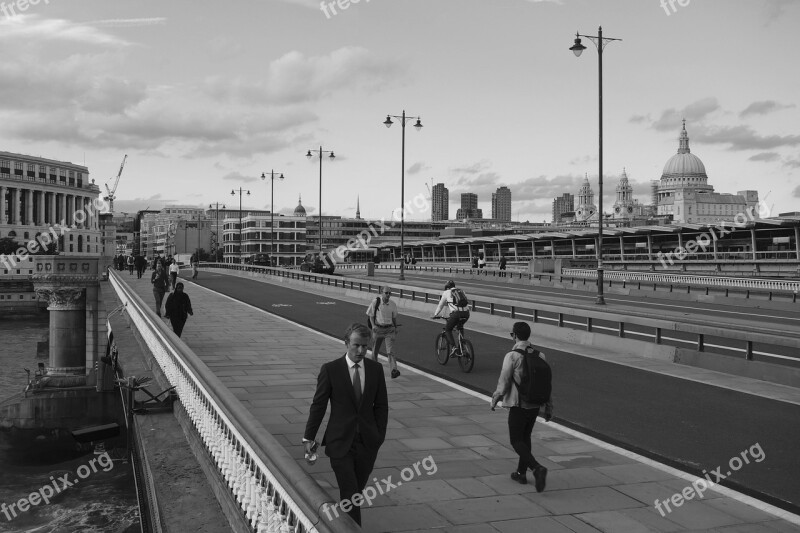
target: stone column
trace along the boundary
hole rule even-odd
[[[45,213],[45,191],[38,191],[39,196],[38,201],[39,199],[39,204],[38,215],[39,213],[38,221],[38,225],[45,226],[47,223]]]
[[[41,297],[47,297],[50,317],[49,365],[47,369],[47,375],[86,375],[86,306],[83,287],[76,287],[52,285],[48,286],[36,287],[37,294]]]
[[[34,212],[34,191],[31,189],[25,189],[24,193],[25,195],[25,224],[30,225],[35,225]]]
[[[6,224],[7,219],[6,210],[6,200],[7,188],[3,185],[0,189],[0,224]]]
[[[21,198],[21,191],[18,187],[14,189],[12,196],[12,224],[18,225],[22,225],[20,204]]]
[[[66,201],[66,194],[62,193],[58,193],[60,206],[60,211],[59,213],[60,217],[57,222],[61,225],[67,226]]]

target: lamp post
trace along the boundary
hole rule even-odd
[[[217,262],[217,250],[219,246],[219,215],[220,203],[216,202],[215,204],[209,204],[209,209],[215,206],[215,218],[216,222],[215,227],[215,232],[213,233],[215,240],[212,252],[214,253],[214,262]],[[225,209],[225,205],[222,203],[222,209]]]
[[[273,265],[274,243],[274,236],[275,232],[274,223],[274,189],[275,171],[271,169],[271,176],[270,174],[271,184],[271,207],[270,211],[271,215],[271,232],[270,261],[270,266],[275,266]],[[266,180],[266,175],[262,172],[261,180]],[[282,180],[285,178],[282,172],[278,178],[278,179]]]
[[[310,161],[313,157],[313,154],[317,154],[319,158],[319,249],[320,261],[322,261],[322,211],[321,207],[322,193],[322,160],[325,153],[329,153],[329,159],[331,160],[335,159],[334,151],[325,151],[321,145],[319,150],[308,150],[306,156]]]
[[[572,47],[569,47],[578,58],[586,47],[581,42],[580,36],[590,39],[595,45],[598,51],[599,79],[599,192],[598,215],[598,244],[597,255],[598,259],[597,270],[597,281],[598,291],[596,303],[601,305],[605,304],[603,292],[603,172],[603,113],[602,90],[602,62],[603,48],[608,42],[615,41],[621,41],[621,39],[603,37],[602,32],[602,27],[599,27],[597,36],[584,35],[577,33]]]
[[[401,116],[388,115],[383,123],[387,128],[391,127],[393,123],[392,118],[400,119],[402,132],[401,157],[401,223],[400,227],[401,231],[400,270],[399,280],[405,280],[404,273],[404,214],[405,210],[404,199],[404,173],[405,167],[404,163],[405,153],[405,128],[408,121],[416,119],[415,130],[420,131],[422,127],[420,116],[413,117],[407,116],[404,109]]]
[[[251,195],[249,190],[245,191],[240,186],[238,193],[240,198],[239,219],[239,264],[242,264],[242,249],[243,245],[242,238],[242,195],[246,192],[247,195]],[[235,196],[237,192],[236,190],[232,190],[230,195]]]

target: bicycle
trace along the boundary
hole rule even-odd
[[[460,366],[463,372],[467,373],[471,372],[474,366],[475,358],[475,353],[472,343],[465,337],[464,330],[464,325],[468,319],[461,319],[459,320],[454,329],[454,335],[461,355],[452,355],[458,358]],[[435,346],[436,352],[436,359],[440,365],[446,365],[449,360],[452,349],[447,339],[445,326],[442,331],[436,338]],[[443,317],[432,317],[435,319],[447,320]]]

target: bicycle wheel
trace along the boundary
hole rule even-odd
[[[441,333],[437,336],[435,345],[436,353],[436,358],[440,365],[446,365],[449,359],[449,348],[446,336],[444,333]]]
[[[474,366],[474,357],[475,357],[473,345],[470,341],[466,339],[462,339],[462,356],[458,358],[461,368],[463,372],[467,373],[471,372]]]

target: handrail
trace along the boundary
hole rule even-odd
[[[605,270],[604,278],[628,281],[646,281],[653,282],[719,286],[772,290],[778,290],[800,292],[800,281],[776,280],[768,280],[758,279],[678,274],[657,273],[620,272]],[[562,269],[562,277],[578,277],[590,279],[596,279],[597,271],[593,269]]]
[[[745,358],[749,360],[753,358],[753,344],[778,346],[800,349],[800,333],[794,335],[785,331],[758,326],[740,325],[734,326],[705,318],[702,324],[663,319],[657,316],[632,316],[606,311],[598,311],[596,307],[574,302],[569,309],[558,303],[529,302],[483,296],[472,301],[470,308],[473,312],[486,313],[492,315],[505,315],[511,318],[530,316],[534,323],[542,320],[541,313],[549,313],[556,316],[559,327],[563,327],[565,316],[584,320],[586,330],[605,333],[605,329],[612,331],[623,338],[630,324],[653,330],[654,344],[661,344],[662,330],[673,331],[696,336],[698,351],[706,351],[705,336],[719,337],[743,342]],[[269,267],[259,267],[224,264],[205,264],[210,267],[254,272],[327,285],[365,292],[376,292],[385,283],[360,280],[336,276]],[[439,301],[440,291],[430,292],[430,289],[391,282],[390,286],[396,291],[398,298],[434,304]],[[616,328],[603,328],[592,324],[596,320],[616,323]],[[779,356],[796,360],[797,356]],[[732,351],[737,348],[725,348]]]
[[[109,270],[109,280],[127,309],[133,322],[170,383],[175,389],[184,408],[220,475],[227,485],[244,518],[253,531],[290,531],[294,533],[354,533],[360,531],[351,519],[322,520],[319,511],[324,503],[333,503],[325,491],[303,470],[280,444],[265,431],[253,431],[261,425],[241,404],[229,390],[184,343],[168,340],[169,329],[163,322],[153,319],[154,315],[136,294],[127,287],[116,272]]]

